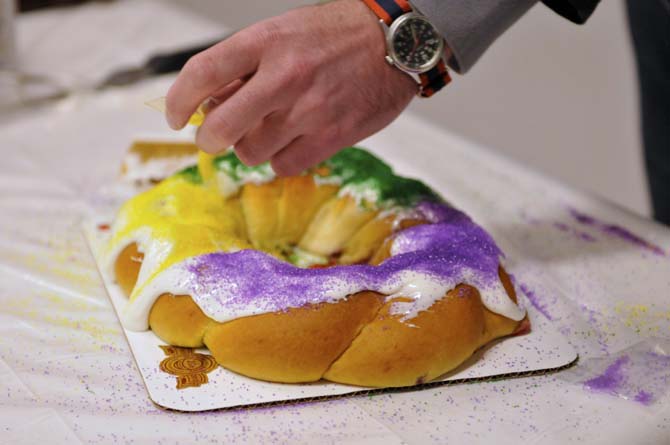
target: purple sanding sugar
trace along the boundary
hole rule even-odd
[[[617,392],[626,381],[625,375],[623,373],[623,367],[630,361],[629,357],[624,355],[609,366],[606,369],[602,374],[584,382],[584,386],[592,391],[610,393],[608,394],[617,395]]]
[[[634,399],[635,401],[648,406],[653,402],[653,395],[643,390],[640,390],[636,395]]]
[[[553,224],[554,226],[555,227],[560,230],[565,232],[569,232],[570,231],[570,227],[566,224],[561,222],[557,222]]]
[[[535,293],[535,292],[530,289],[526,284],[520,282],[519,288],[524,294],[533,306],[549,320],[552,321],[553,319],[548,310],[545,304],[543,304]]]
[[[648,406],[655,402],[657,394],[666,392],[668,387],[668,362],[670,358],[666,355],[660,355],[650,352],[640,353],[634,350],[622,356],[612,363],[599,375],[583,382],[584,387],[589,390],[617,396]],[[643,348],[648,346],[643,344]]]
[[[657,255],[665,256],[664,250],[658,246],[651,243],[623,227],[616,225],[607,223],[599,220],[594,217],[584,214],[573,208],[569,208],[570,215],[578,222],[585,225],[596,228],[603,233],[616,237],[631,244],[641,247],[652,252]]]
[[[487,232],[461,212],[442,203],[432,203],[423,207],[435,215],[436,223],[410,227],[397,234],[393,247],[394,255],[378,266],[365,265],[336,266],[328,268],[303,269],[256,250],[244,250],[232,253],[214,253],[192,258],[185,263],[191,277],[184,285],[196,294],[208,295],[208,301],[201,301],[205,305],[213,304],[233,309],[252,305],[272,311],[329,301],[328,293],[337,285],[345,282],[350,293],[366,290],[379,290],[383,286],[388,286],[399,272],[410,271],[425,273],[440,282],[451,283],[468,273],[468,283],[482,288],[499,282],[498,270],[501,251]]]
[[[556,222],[552,225],[559,230],[573,235],[584,241],[593,242],[598,241],[595,237],[588,233],[583,231],[578,230],[564,223],[560,222]]]

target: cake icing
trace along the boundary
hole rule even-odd
[[[230,252],[251,247],[241,236],[241,229],[239,219],[234,217],[234,208],[214,191],[203,187],[199,173],[193,168],[188,168],[162,182],[153,188],[132,198],[120,210],[112,228],[113,235],[107,247],[107,273],[112,273],[114,261],[124,247],[133,242],[137,243],[139,252],[145,253],[136,287],[131,297],[131,303],[135,295],[142,292],[143,283],[150,282],[152,278],[174,264],[193,256],[211,252],[226,251]]]
[[[490,236],[467,216],[441,200],[437,194],[421,182],[395,175],[388,165],[364,150],[349,147],[310,172],[316,182],[340,185],[338,196],[352,196],[358,205],[377,212],[377,217],[396,215],[398,221],[408,217],[428,222],[395,233],[391,246],[391,257],[378,265],[342,265],[323,268],[304,268],[257,250],[253,250],[246,239],[234,195],[246,182],[261,184],[276,179],[268,164],[254,167],[244,166],[231,151],[219,157],[201,156],[199,166],[186,169],[146,192],[130,200],[120,211],[109,247],[109,265],[124,247],[134,241],[145,255],[137,282],[123,316],[124,326],[134,330],[147,330],[149,312],[156,299],[163,293],[190,295],[207,316],[219,322],[318,303],[335,302],[361,291],[370,290],[386,295],[387,301],[403,295],[403,301],[394,301],[393,312],[408,322],[459,284],[469,284],[479,289],[483,303],[489,310],[517,321],[526,313],[509,299],[497,273],[502,253]],[[302,252],[301,258],[310,258],[309,252]]]

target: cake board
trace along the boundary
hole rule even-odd
[[[261,381],[237,374],[217,365],[206,349],[193,350],[168,346],[151,331],[135,332],[122,328],[150,398],[154,403],[163,408],[187,412],[256,407],[280,404],[314,401],[357,395],[369,395],[387,392],[419,390],[439,386],[486,381],[549,373],[567,368],[578,360],[574,349],[560,333],[521,295],[521,304],[527,309],[532,328],[528,334],[501,339],[483,347],[461,366],[432,382],[398,388],[366,388],[322,381],[303,384],[286,384]],[[109,223],[113,214],[113,205],[106,211],[97,210],[84,221],[83,230],[108,295],[118,316],[128,299],[102,266],[102,250],[109,236]]]

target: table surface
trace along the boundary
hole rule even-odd
[[[115,180],[122,154],[137,135],[170,135],[161,117],[143,108],[143,101],[164,94],[172,78],[160,78],[130,87],[95,93],[84,90],[114,67],[136,63],[156,48],[209,39],[222,33],[218,26],[162,3],[135,0],[26,15],[17,22],[24,69],[49,74],[63,85],[84,89],[66,99],[0,116],[0,293],[0,443],[238,443],[464,443],[670,443],[670,230],[533,172],[440,128],[431,127],[408,114],[362,144],[390,159],[400,172],[423,178],[492,232],[507,255],[507,261],[529,301],[566,337],[580,354],[579,364],[568,370],[548,375],[262,409],[187,414],[162,410],[150,402],[81,232],[80,223],[98,188]]]

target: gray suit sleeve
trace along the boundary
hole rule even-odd
[[[450,67],[461,74],[469,70],[492,43],[505,31],[535,4],[538,0],[412,0],[412,5],[422,13],[427,16],[442,34],[452,52],[452,56],[449,62]]]

